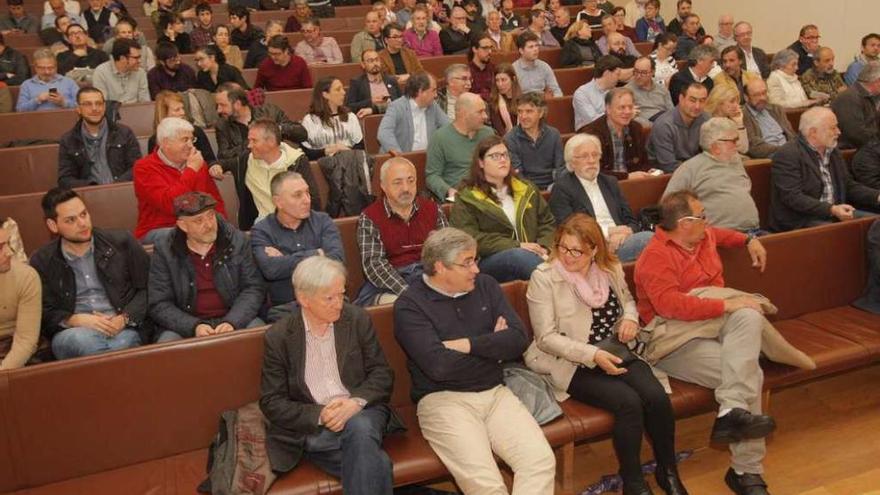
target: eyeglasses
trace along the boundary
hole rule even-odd
[[[579,258],[585,254],[585,251],[578,249],[569,248],[561,244],[557,244],[556,247],[560,254],[564,254],[572,257],[573,258]]]
[[[470,76],[460,76],[456,77],[449,78],[452,79],[457,80],[465,82],[469,82],[473,80],[472,79]]]
[[[491,153],[488,153],[484,156],[495,161],[505,160],[509,160],[510,156],[509,152],[495,152]]]
[[[469,259],[467,260],[463,263],[454,263],[456,262],[451,263],[451,265],[462,268],[466,269],[470,269],[478,265],[479,261],[479,258],[472,258],[474,259]]]
[[[718,139],[718,141],[725,142],[733,143],[737,143],[739,141],[739,137],[737,136],[738,137],[728,138],[724,138]]]
[[[494,45],[487,45],[489,46],[483,45],[479,45],[478,48],[484,50],[491,50],[495,48]]]
[[[402,35],[391,35],[386,38],[388,39],[401,39],[402,37]]]
[[[684,220],[696,222],[704,222],[708,219],[707,218],[705,211],[699,215],[695,215],[685,216],[677,220],[680,221],[684,221]]]
[[[643,70],[633,69],[633,74],[637,76],[649,76],[653,74],[653,70]]]

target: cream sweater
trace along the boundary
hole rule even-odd
[[[36,350],[39,341],[42,306],[41,293],[42,288],[39,276],[33,268],[14,259],[10,270],[5,273],[0,273],[0,339],[12,337],[13,341],[9,353],[0,362],[0,370],[19,368],[25,365]]]

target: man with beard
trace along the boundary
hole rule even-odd
[[[41,276],[43,297],[42,334],[50,339],[53,353],[58,360],[135,347],[146,341],[148,327],[145,323],[147,308],[147,284],[150,258],[129,232],[93,228],[88,209],[76,192],[61,188],[54,188],[46,193],[41,202],[47,227],[57,238],[37,251],[31,259],[31,264]]]
[[[381,152],[395,154],[405,152],[425,150],[434,131],[448,124],[449,119],[436,102],[437,94],[437,86],[436,81],[430,73],[421,73],[413,76],[407,81],[404,91],[404,97],[396,99],[388,106],[387,110],[380,123],[377,134],[377,138],[381,146]]]
[[[748,156],[755,159],[771,157],[778,149],[796,136],[795,132],[782,107],[769,103],[767,85],[762,79],[757,79],[745,85],[746,103],[743,110],[743,120],[749,142]]]
[[[73,128],[62,136],[59,143],[58,176],[58,183],[60,187],[71,188],[99,184],[132,181],[132,169],[136,161],[141,158],[138,141],[132,130],[123,124],[107,121],[105,114],[105,102],[103,94],[95,88],[83,88],[78,93],[76,111],[80,118]]]
[[[410,282],[422,276],[424,270],[419,259],[422,247],[430,232],[447,226],[448,222],[443,212],[433,200],[416,194],[418,190],[416,168],[410,161],[402,157],[393,157],[383,163],[380,169],[380,184],[383,194],[359,216],[357,228],[357,238],[364,274],[366,279],[355,302],[365,306],[391,303],[407,288]]]
[[[471,46],[468,56],[469,61],[468,66],[470,70],[471,78],[471,86],[470,91],[481,96],[483,99],[488,100],[492,89],[495,83],[495,67],[491,61],[492,53],[494,49],[494,43],[489,35],[485,33],[475,38],[471,41]]]
[[[816,52],[814,67],[805,72],[801,77],[801,84],[807,96],[811,98],[815,98],[814,93],[823,93],[829,96],[830,100],[834,100],[838,94],[846,90],[847,86],[839,73],[835,70],[835,56],[833,50],[829,47],[820,47]]]
[[[158,343],[225,333],[236,329],[251,328],[265,324],[256,316],[265,298],[265,284],[253,259],[246,235],[222,219],[214,208],[218,204],[212,196],[198,191],[188,191],[174,198],[173,207],[176,218],[176,228],[165,230],[157,236],[149,277],[150,318],[157,324]]]
[[[174,44],[166,42],[160,42],[156,49],[157,65],[147,73],[148,85],[151,99],[155,99],[157,94],[164,89],[176,92],[184,92],[196,86],[196,74],[190,66],[182,63],[178,49]]]
[[[363,51],[361,65],[364,73],[357,77],[350,80],[349,89],[346,94],[345,105],[360,118],[373,114],[384,113],[389,104],[401,95],[400,86],[394,77],[386,75],[382,72],[381,62],[378,54],[375,50],[370,49]]]
[[[740,94],[740,104],[744,104],[746,95],[745,86],[751,82],[761,79],[760,75],[755,72],[746,71],[744,68],[746,62],[744,53],[738,46],[728,46],[721,51],[721,63],[723,71],[718,73],[713,79],[713,88],[716,87],[726,85],[734,86]]]
[[[0,371],[24,366],[37,349],[40,335],[40,327],[42,294],[39,276],[33,268],[17,259],[10,243],[10,231],[3,227],[0,221]]]

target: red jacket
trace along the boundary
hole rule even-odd
[[[646,325],[657,315],[669,319],[693,321],[715,318],[724,315],[724,302],[720,299],[705,299],[687,295],[692,289],[711,286],[724,287],[723,268],[716,247],[743,247],[747,236],[737,231],[706,226],[705,239],[691,253],[671,239],[666,232],[658,228],[653,238],[638,258],[634,276],[638,301],[637,306],[640,317]]]
[[[153,229],[175,226],[176,220],[173,207],[173,198],[190,191],[200,191],[211,195],[217,202],[216,210],[222,215],[226,216],[224,204],[214,180],[208,175],[208,165],[204,164],[198,173],[187,167],[180,171],[166,164],[158,157],[158,150],[137,161],[134,166],[134,188],[138,203],[138,220],[134,235],[139,239]]]

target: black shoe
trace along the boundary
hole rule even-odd
[[[675,466],[670,468],[666,468],[658,464],[655,474],[655,478],[659,487],[668,495],[689,495],[680,479],[679,475]]]
[[[653,492],[649,486],[644,480],[633,482],[628,482],[624,481],[622,488],[622,495],[654,495]]]
[[[755,415],[742,408],[733,408],[729,413],[715,420],[711,434],[711,442],[724,444],[738,442],[742,440],[762,438],[774,431],[776,427],[775,420],[769,415]]]
[[[767,484],[759,474],[755,474],[745,473],[741,475],[736,474],[734,470],[730,467],[725,476],[725,482],[732,491],[738,495],[769,495],[767,488]]]

